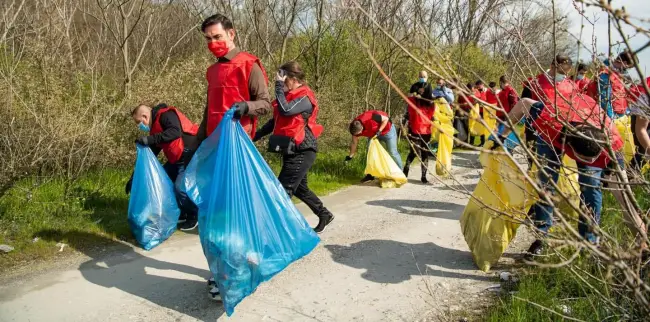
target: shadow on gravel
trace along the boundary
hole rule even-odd
[[[335,245],[329,245],[323,246],[329,250],[334,261],[354,268],[366,270],[360,275],[366,280],[379,283],[397,284],[409,280],[414,276],[432,276],[448,278],[469,279],[481,281],[489,281],[494,278],[487,276],[481,276],[436,269],[440,267],[450,270],[475,271],[476,269],[469,252],[442,247],[432,243],[411,244],[387,240],[368,240],[355,243],[349,246]]]
[[[203,321],[210,320],[214,321],[224,313],[222,305],[209,299],[207,295],[207,289],[206,278],[211,275],[209,271],[185,265],[161,261],[144,256],[138,253],[129,245],[117,242],[105,237],[84,232],[72,231],[63,233],[57,230],[45,230],[37,234],[41,239],[67,243],[71,247],[92,258],[79,266],[79,270],[84,278],[91,283],[108,288],[114,288],[149,301],[155,304],[194,318]],[[172,270],[186,274],[200,276],[200,281],[166,277],[155,275],[155,270]],[[93,245],[104,245],[106,249],[89,249],[83,245],[92,240]],[[106,253],[113,254],[105,257]]]
[[[445,219],[454,220],[458,220],[466,206],[453,203],[437,201],[423,200],[399,200],[374,200],[366,202],[367,205],[384,207],[396,210],[403,214],[415,215]]]

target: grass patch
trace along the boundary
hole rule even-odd
[[[98,243],[108,243],[115,239],[134,242],[127,221],[129,197],[124,193],[124,186],[131,173],[131,169],[109,169],[88,174],[73,184],[67,186],[64,180],[58,179],[42,182],[36,179],[25,180],[19,183],[0,199],[0,244],[6,244],[15,248],[12,252],[0,255],[0,272],[31,262],[46,260],[59,254],[58,242],[74,245],[76,249],[81,251],[98,246]],[[359,151],[359,157],[346,165],[343,161],[348,152],[341,150],[335,150],[319,154],[316,162],[309,173],[308,182],[313,191],[319,195],[324,195],[358,182],[363,175],[365,165],[364,150]],[[276,155],[264,155],[276,174],[281,166],[281,158]]]
[[[621,280],[621,276],[617,276],[617,272],[608,271],[606,267],[589,256],[585,255],[578,258],[571,268],[547,268],[525,267],[518,272],[520,279],[514,294],[504,293],[486,315],[485,320],[497,322],[522,321],[569,321],[560,315],[587,321],[645,321],[650,320],[649,316],[644,316],[639,306],[622,287],[617,285]],[[606,232],[621,243],[633,240],[633,236],[623,222],[620,207],[610,193],[605,193],[601,225]],[[648,209],[650,199],[642,191],[638,191],[637,198],[643,209]],[[610,303],[605,303],[600,294],[604,295]],[[650,281],[646,272],[646,283]],[[564,255],[570,256],[568,249]]]

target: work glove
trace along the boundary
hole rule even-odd
[[[353,159],[352,156],[346,156],[344,160],[345,163],[347,163]]]
[[[381,136],[382,131],[380,130],[381,131],[377,131],[376,136],[377,137]]]
[[[148,146],[148,138],[147,136],[144,136],[137,138],[135,141],[136,144],[139,144],[144,146]]]
[[[233,105],[234,110],[235,109],[233,117],[235,119],[240,119],[243,115],[247,115],[249,110],[249,108],[247,102],[243,101],[242,102],[238,102]]]

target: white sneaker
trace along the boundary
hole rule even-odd
[[[219,289],[215,286],[209,290],[209,298],[216,301],[222,301],[222,298],[220,294]]]

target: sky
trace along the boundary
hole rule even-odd
[[[596,46],[597,52],[607,54],[608,48],[608,23],[607,14],[598,8],[585,6],[586,16],[590,20],[595,23],[594,26],[585,21],[585,26],[582,37],[582,41],[591,49],[592,35],[596,34]],[[612,6],[615,8],[625,7],[626,11],[633,17],[632,22],[650,31],[650,9],[649,0],[612,0]],[[581,16],[575,8],[572,0],[558,0],[559,7],[568,13],[571,24],[569,30],[577,39],[580,34],[580,26]],[[624,32],[632,39],[629,39],[632,49],[637,50],[648,42],[650,38],[644,35],[635,35],[634,29],[630,27],[624,27]],[[639,63],[646,77],[650,75],[650,47],[638,54]],[[617,30],[612,27],[612,44],[622,40],[622,38]],[[583,48],[580,54],[580,59],[587,61],[591,61],[591,54]],[[624,48],[624,45],[611,49],[614,56]],[[638,74],[631,70],[630,75],[634,78],[638,78]],[[639,18],[648,20],[648,22],[639,22]],[[578,2],[577,6],[582,6]]]

